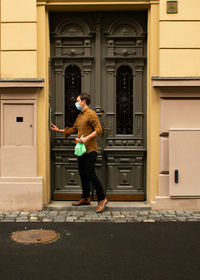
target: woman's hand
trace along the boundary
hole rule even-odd
[[[55,125],[53,123],[49,123],[51,124],[51,130],[54,131],[58,132],[59,130],[59,128]]]

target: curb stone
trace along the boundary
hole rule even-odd
[[[200,211],[184,210],[185,211],[179,210],[176,211],[172,210],[143,210],[135,208],[129,209],[122,208],[118,208],[113,210],[107,209],[102,213],[96,213],[96,207],[90,208],[91,207],[77,209],[73,206],[73,210],[67,209],[46,209],[39,211],[0,211],[0,222],[75,222],[103,222],[107,223],[109,222],[124,223],[143,222],[147,223],[154,222],[200,222]]]

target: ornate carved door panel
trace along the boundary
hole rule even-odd
[[[118,200],[145,200],[145,174],[146,138],[146,18],[146,13],[138,12],[136,13],[109,13],[51,14],[50,20],[51,38],[51,99],[52,119],[60,128],[72,125],[77,115],[74,104],[78,93],[87,92],[92,95],[92,102],[91,106],[98,114],[104,129],[104,134],[99,139],[99,151],[97,163],[97,172],[106,190],[109,199]],[[71,135],[68,139],[64,139],[61,133],[52,134],[51,141],[51,153],[52,193],[54,199],[75,199],[79,197],[81,192],[77,166],[77,160],[73,153],[75,135]]]

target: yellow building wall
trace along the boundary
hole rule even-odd
[[[48,42],[49,38],[48,23],[48,14],[45,10],[45,7],[41,7],[37,9],[37,5],[36,0],[1,0],[1,5],[0,14],[1,18],[0,31],[0,56],[1,60],[0,67],[1,79],[31,79],[40,78],[45,79],[45,85],[44,89],[38,91],[37,114],[37,167],[38,165],[37,175],[43,177],[44,195],[43,194],[45,204],[49,202],[50,197],[49,168],[50,163],[49,156],[49,142],[48,119],[48,55],[49,49]]]
[[[36,66],[36,51],[28,51],[30,52],[24,51],[3,51],[2,49],[1,58],[1,74],[2,72],[1,78],[11,79],[16,78],[14,79],[21,78],[35,78],[37,77]]]
[[[160,99],[159,94],[156,89],[152,87],[151,78],[153,76],[159,76],[159,5],[152,5],[148,12],[148,51],[147,58],[148,64],[147,79],[148,83],[147,94],[147,201],[149,202],[154,199],[157,194],[158,190],[158,184],[159,162],[160,154],[159,143],[160,121]]]
[[[37,113],[38,125],[37,141],[38,145],[37,144],[38,150],[38,176],[42,176],[44,181],[44,203],[46,204],[49,202],[51,193],[50,192],[50,147],[49,124],[49,88],[48,65],[50,47],[49,46],[50,43],[49,38],[48,13],[45,8],[45,6],[38,6],[37,9],[37,59],[38,63],[37,64],[37,68],[38,78],[45,78],[45,86],[38,95],[38,109]]]
[[[2,15],[1,6],[2,4],[0,0],[0,79],[1,77],[1,28],[2,22],[1,24],[2,20]]]
[[[1,0],[2,6],[1,8],[2,12],[2,21],[5,22],[18,22],[22,21],[25,22],[29,22],[36,21],[36,0]]]
[[[184,20],[182,21],[191,20],[200,20],[200,12],[199,14],[200,8],[200,1],[198,0],[177,0],[178,4],[178,13],[176,14],[167,14],[166,11],[166,4],[167,0],[160,0],[160,19],[163,20],[176,20]]]
[[[9,79],[18,78],[37,78],[37,65],[36,30],[36,0],[1,0],[1,78],[11,78]]]
[[[196,76],[200,76],[200,69],[199,65],[200,55],[200,38],[198,35],[200,32],[200,0],[178,0],[178,14],[166,14],[166,1],[161,0],[160,3],[160,37],[159,41],[160,47],[159,55],[160,59],[160,73],[159,73],[161,77],[171,77]]]
[[[3,37],[2,44],[2,49],[3,51],[10,50],[10,51],[15,50],[30,50],[35,51],[37,47],[36,40],[36,23],[2,23],[1,29],[2,39]]]

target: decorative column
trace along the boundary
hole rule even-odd
[[[96,50],[95,73],[95,91],[96,89],[95,98],[95,105],[96,113],[99,114],[101,113],[101,17],[100,14],[97,18],[96,25],[95,30],[96,28]]]
[[[113,93],[114,95],[115,89],[115,76],[114,78],[115,72],[115,63],[114,59],[109,59],[106,64],[107,72],[107,83],[106,90],[107,88],[106,97],[106,107],[107,105],[106,112],[106,116],[107,132],[107,136],[114,136],[116,132],[116,127],[114,122],[115,118],[115,109],[116,103]]]
[[[56,95],[60,96],[60,97],[61,98],[56,98],[56,106],[54,115],[55,117],[55,121],[54,119],[55,124],[59,127],[64,127],[64,118],[63,114],[64,110],[64,104],[63,102],[64,98],[63,93],[64,95],[64,82],[63,63],[63,59],[55,58],[54,63],[55,78],[55,82],[56,88],[55,86]],[[59,135],[58,132],[57,134]],[[59,95],[63,95],[61,96]]]
[[[135,69],[134,86],[134,92],[137,92],[137,94],[135,94],[136,98],[135,103],[135,108],[137,108],[137,110],[135,113],[135,117],[134,121],[135,125],[134,124],[135,130],[135,135],[138,137],[142,137],[143,133],[143,114],[144,116],[143,109],[143,86],[140,85],[143,85],[143,74],[144,64],[143,60],[137,59],[135,64],[136,70]]]

